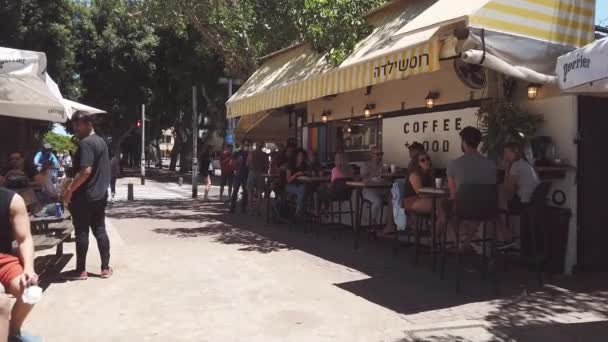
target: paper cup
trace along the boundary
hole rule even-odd
[[[390,167],[391,172],[392,174],[396,173],[396,166],[395,164],[391,164]]]
[[[442,188],[443,184],[443,179],[441,178],[436,178],[435,180],[435,184],[436,188]]]
[[[42,296],[42,288],[39,287],[34,285],[35,286],[30,286],[25,289],[23,294],[22,297],[24,303],[29,304],[35,304],[39,302]]]

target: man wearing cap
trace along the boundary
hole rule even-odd
[[[91,116],[78,111],[72,118],[75,133],[80,139],[79,146],[74,158],[73,169],[76,175],[64,194],[63,201],[69,203],[76,235],[76,270],[66,273],[65,278],[69,280],[86,280],[88,275],[86,269],[86,258],[89,242],[89,232],[91,229],[97,241],[101,259],[101,272],[100,277],[104,279],[112,276],[114,270],[109,266],[110,256],[110,244],[105,225],[105,210],[107,205],[108,195],[107,190],[110,184],[111,174],[109,155],[106,141],[95,133]]]
[[[52,152],[52,147],[49,143],[45,143],[42,150],[37,153],[34,158],[34,166],[39,170],[41,170],[44,164],[48,162],[51,162],[53,166],[53,175],[56,179],[59,168],[59,162],[56,156]]]

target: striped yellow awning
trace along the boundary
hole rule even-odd
[[[595,0],[493,0],[488,2],[476,12],[469,17],[470,26],[534,39],[571,47],[581,47],[593,41],[594,35]]]
[[[396,80],[415,75],[439,70],[439,50],[438,41],[435,40],[407,48],[360,63],[328,70],[305,79],[276,86],[267,91],[237,100],[228,102],[228,117],[239,116],[312,100],[367,87],[388,81]]]

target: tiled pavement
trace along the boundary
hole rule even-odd
[[[136,202],[118,201],[108,214],[116,277],[106,282],[96,279],[83,283],[51,283],[45,293],[45,299],[36,309],[27,327],[46,336],[49,341],[453,341],[608,341],[608,277],[604,274],[585,274],[572,277],[553,277],[542,290],[535,283],[534,274],[514,267],[502,275],[501,297],[495,297],[489,282],[483,282],[477,272],[469,270],[464,277],[464,290],[462,294],[455,293],[452,273],[443,281],[431,271],[428,257],[417,268],[412,265],[410,252],[404,249],[397,257],[393,256],[387,241],[366,241],[358,252],[353,251],[351,235],[347,233],[336,239],[325,233],[288,232],[285,226],[266,226],[262,219],[241,215],[228,215],[222,204],[188,200],[190,187],[148,181],[145,189],[136,187]],[[92,245],[89,259],[91,269],[95,269],[98,258]],[[73,265],[73,258],[61,263],[60,267]],[[119,192],[126,191],[126,180],[122,180]]]

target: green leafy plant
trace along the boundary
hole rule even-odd
[[[72,137],[55,133],[53,132],[49,132],[44,135],[43,142],[51,145],[55,151],[60,152],[67,151],[74,152],[76,149],[76,145],[73,140]]]
[[[543,121],[543,115],[531,113],[519,107],[508,100],[504,99],[492,99],[483,102],[477,113],[479,126],[483,134],[483,139],[482,152],[487,153],[490,158],[497,159],[501,155],[504,144],[515,142],[524,145],[530,142],[530,140],[536,133],[540,125]]]

